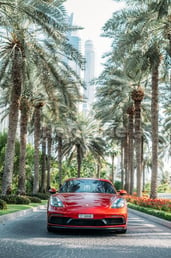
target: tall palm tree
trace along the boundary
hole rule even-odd
[[[63,154],[67,156],[70,160],[75,157],[77,161],[77,174],[79,178],[81,175],[81,168],[83,159],[86,153],[89,152],[94,156],[95,160],[99,161],[99,157],[103,157],[104,153],[104,149],[105,145],[104,140],[100,137],[98,123],[92,119],[87,117],[86,118],[80,117],[78,115],[77,120],[73,121],[70,127],[69,133],[67,138],[63,145]]]
[[[34,105],[35,109],[34,114],[34,150],[35,148],[34,155],[34,172],[33,189],[33,194],[36,194],[39,190],[39,185],[40,187],[39,181],[40,183],[39,174],[39,167],[40,153],[39,148],[40,144],[41,130],[41,110],[44,104],[44,102],[40,100],[41,101],[36,101]]]
[[[42,126],[41,131],[41,143],[42,147],[41,160],[41,177],[40,192],[45,193],[47,189],[47,184],[46,169],[47,165],[46,160],[46,154],[47,146],[46,142],[47,138],[47,128],[46,126]]]
[[[22,97],[20,105],[21,114],[20,119],[20,153],[19,166],[19,170],[18,189],[18,194],[25,195],[26,193],[25,184],[25,180],[26,172],[25,170],[26,154],[27,134],[27,128],[29,117],[30,108],[30,104],[26,98]]]
[[[138,1],[126,0],[127,8],[119,12],[114,13],[112,19],[109,20],[104,27],[105,35],[111,38],[115,36],[113,45],[115,49],[115,56],[123,60],[129,54],[128,60],[129,58],[134,59],[134,69],[136,66],[136,72],[151,72],[152,90],[151,118],[152,122],[152,162],[151,195],[152,198],[156,198],[157,194],[156,189],[157,191],[158,157],[158,80],[159,66],[161,63],[161,53],[163,52],[167,55],[166,49],[170,50],[170,45],[167,49],[169,34],[170,36],[169,5],[170,1],[160,1],[156,2],[147,0],[142,2]],[[130,66],[130,60],[129,61],[126,67],[131,75]]]
[[[25,72],[24,59],[30,57],[30,60],[36,64],[41,61],[46,62],[46,71],[49,66],[49,56],[53,51],[53,57],[56,49],[58,53],[58,56],[66,56],[82,65],[83,60],[79,52],[77,51],[69,44],[65,34],[69,30],[74,29],[67,25],[66,20],[66,14],[62,5],[63,1],[62,0],[54,1],[32,1],[26,2],[18,0],[13,0],[11,1],[5,1],[1,3],[0,12],[2,17],[0,26],[4,29],[1,31],[1,35],[4,39],[3,46],[3,50],[1,53],[1,70],[0,77],[5,74],[10,75],[11,85],[13,86],[11,92],[11,99],[9,119],[8,140],[6,151],[5,165],[4,169],[2,193],[5,194],[9,186],[11,188],[13,167],[14,142],[18,119],[18,114],[22,89],[24,85],[24,74]],[[45,35],[41,38],[40,40],[40,35]],[[42,50],[46,47],[46,51]]]
[[[129,97],[133,82],[126,74],[123,69],[123,65],[121,63],[119,66],[120,68],[117,67],[117,64],[113,64],[113,59],[110,55],[106,68],[103,72],[98,79],[99,84],[97,88],[97,100],[94,106],[96,113],[96,117],[102,120],[102,124],[103,124],[107,127],[106,134],[110,136],[107,138],[116,142],[116,144],[120,144],[122,150],[122,154],[124,148],[124,162],[122,162],[122,166],[121,171],[125,173],[125,178],[126,182],[122,184],[124,184],[129,192],[130,176],[128,167],[129,167],[128,146],[127,146],[129,138],[128,132],[126,131],[127,125],[127,120],[125,115],[125,111],[130,101],[130,97]],[[123,181],[123,175],[122,178]]]
[[[133,194],[134,184],[134,118],[135,108],[133,104],[132,103],[128,106],[127,111],[127,113],[129,117],[128,119],[129,123],[128,128],[128,146],[128,169],[130,172],[130,186],[129,193],[132,194]]]
[[[51,161],[52,145],[52,129],[50,125],[48,126],[47,137],[47,191],[48,191],[51,184],[51,177],[50,173],[51,167]]]
[[[132,99],[134,100],[135,106],[135,141],[136,155],[136,159],[137,177],[137,194],[140,198],[142,194],[142,142],[141,117],[141,103],[144,97],[144,91],[140,86],[132,92]]]
[[[5,159],[5,163],[3,176],[2,183],[2,194],[6,194],[6,193],[10,187],[11,188],[12,179],[13,163],[15,147],[15,138],[17,127],[19,110],[21,94],[23,73],[23,57],[24,59],[23,52],[23,48],[20,43],[16,35],[14,33],[9,41],[9,47],[8,49],[4,49],[4,52],[8,51],[12,51],[12,55],[11,58],[12,62],[11,75],[12,83],[13,85],[11,93],[11,99],[9,111],[9,119],[8,134],[6,152]]]

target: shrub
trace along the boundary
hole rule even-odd
[[[151,208],[144,207],[137,205],[136,205],[132,203],[128,203],[128,207],[139,211],[142,212],[158,217],[166,220],[171,221],[171,214],[170,212],[166,212],[164,211]]]
[[[27,198],[29,198],[32,203],[41,203],[41,199],[35,196],[27,196]]]
[[[4,200],[7,204],[15,204],[16,202],[16,196],[14,195],[4,195],[6,196],[2,195],[1,194],[0,199]]]
[[[6,209],[7,209],[7,203],[3,200],[0,199],[0,208],[1,210]]]
[[[13,195],[2,195],[1,194],[0,199],[4,200],[7,204],[29,204],[30,202],[30,201],[27,197],[23,196]]]
[[[127,201],[133,204],[135,204],[141,206],[155,209],[159,210],[163,210],[169,212],[171,212],[171,200],[163,199],[153,199],[146,197],[140,197],[128,195],[126,197]]]
[[[49,193],[39,193],[31,195],[28,196],[37,197],[42,200],[48,200],[50,195]]]
[[[16,196],[16,204],[29,204],[30,203],[30,199],[28,197],[24,196]]]

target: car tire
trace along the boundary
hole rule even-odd
[[[118,232],[118,233],[123,234],[125,234],[127,231],[127,229],[123,229],[119,231]]]

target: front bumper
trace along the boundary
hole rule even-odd
[[[84,229],[113,229],[111,230],[117,229],[115,230],[122,229],[120,230],[124,229],[124,231],[127,227],[127,217],[123,216],[119,216],[105,217],[89,219],[82,219],[74,217],[57,216],[54,214],[50,214],[48,217],[48,227],[52,228],[56,228]]]

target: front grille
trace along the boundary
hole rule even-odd
[[[49,219],[48,223],[61,225],[72,226],[107,226],[118,225],[122,225],[126,223],[124,219],[121,217],[112,218],[100,219],[74,219],[67,217],[61,217],[51,216]]]
[[[73,221],[72,219],[68,225],[77,226],[104,226],[104,222],[103,224],[102,220],[92,219],[73,219]]]
[[[104,220],[107,222],[107,225],[121,225],[126,223],[124,219],[125,218],[119,217],[117,218],[108,218]]]
[[[70,219],[67,217],[60,217],[52,216],[50,217],[48,222],[53,224],[66,225],[67,225],[67,221]]]

